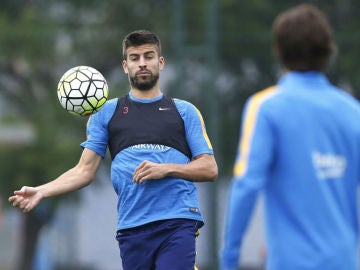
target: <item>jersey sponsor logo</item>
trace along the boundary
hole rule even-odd
[[[139,144],[131,146],[131,149],[136,150],[154,150],[165,151],[170,149],[170,147],[168,146],[163,145],[159,144]]]
[[[312,160],[315,171],[318,179],[323,180],[340,178],[343,177],[344,172],[347,164],[346,158],[344,156],[326,153],[321,153],[317,151],[313,151],[312,154]]]

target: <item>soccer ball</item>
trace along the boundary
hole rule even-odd
[[[87,66],[78,66],[70,69],[64,73],[58,84],[57,92],[60,103],[65,110],[72,114],[79,116],[88,116],[100,110],[107,100],[108,96],[108,86],[106,81],[102,74],[94,68]]]

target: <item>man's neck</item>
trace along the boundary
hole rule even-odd
[[[161,95],[161,90],[158,87],[145,91],[140,90],[132,88],[131,87],[131,92],[134,97],[138,99],[152,99],[157,97]]]

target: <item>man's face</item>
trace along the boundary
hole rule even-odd
[[[155,45],[149,44],[139,46],[135,47],[129,47],[127,50],[127,59],[122,62],[123,67],[124,71],[128,75],[131,86],[136,89],[143,91],[147,91],[152,89],[157,83],[159,78],[159,71],[163,69],[164,63],[164,58],[159,56]]]

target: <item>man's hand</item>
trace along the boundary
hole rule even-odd
[[[21,190],[14,191],[14,196],[9,197],[9,201],[14,207],[18,207],[23,210],[24,213],[28,212],[33,209],[36,205],[38,205],[41,200],[43,197],[42,193],[37,189],[33,187],[29,187],[25,186],[21,188]]]
[[[155,163],[148,161],[143,161],[135,170],[133,174],[133,182],[136,183],[142,183],[148,180],[155,179],[161,179],[167,176],[168,171],[167,168],[166,164],[163,164]]]

